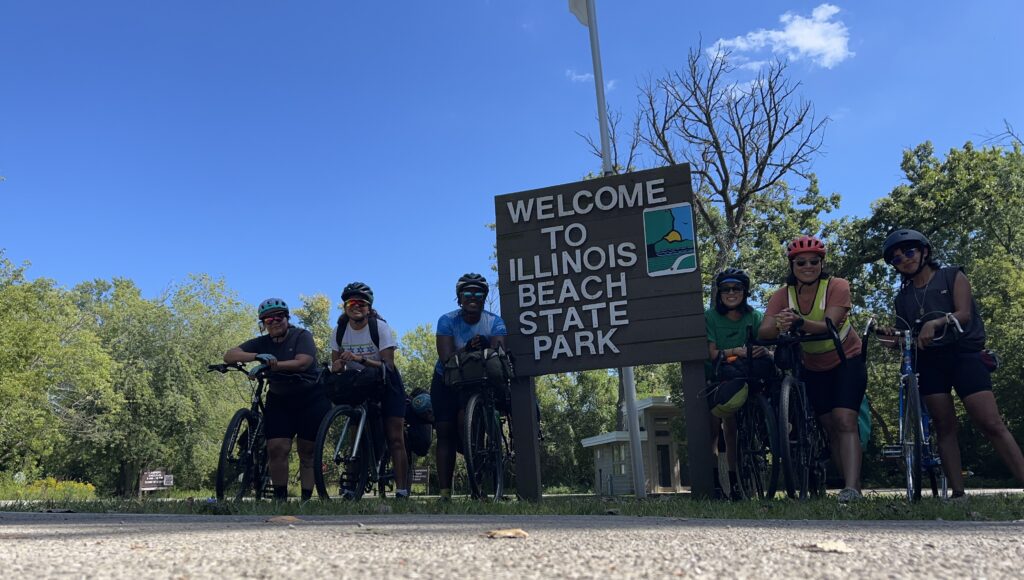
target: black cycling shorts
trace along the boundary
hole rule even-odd
[[[918,350],[916,369],[919,375],[919,389],[922,396],[938,394],[950,394],[954,387],[961,400],[975,393],[992,390],[991,374],[982,361],[980,352],[959,351],[956,347]]]
[[[435,423],[455,422],[457,418],[459,409],[464,408],[469,398],[466,389],[460,390],[454,390],[444,383],[443,375],[434,372],[432,380],[430,394]]]
[[[867,374],[866,365],[863,357],[859,355],[852,357],[848,357],[845,364],[840,364],[836,367],[827,371],[814,371],[802,370],[802,378],[804,382],[807,395],[817,416],[826,414],[836,408],[850,409],[859,412],[867,387]]]
[[[284,438],[290,439],[296,437],[308,441],[315,441],[318,430],[322,420],[332,407],[332,403],[327,397],[322,386],[317,385],[293,394],[284,394],[271,392],[267,394],[265,417],[265,435],[267,439]]]

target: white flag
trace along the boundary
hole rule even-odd
[[[577,18],[580,23],[586,27],[589,27],[588,22],[588,13],[586,0],[569,0],[569,9]]]

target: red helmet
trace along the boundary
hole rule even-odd
[[[823,257],[826,255],[826,248],[823,242],[815,236],[802,236],[793,240],[787,244],[787,258],[792,259],[795,255],[803,253],[812,253],[817,254]]]

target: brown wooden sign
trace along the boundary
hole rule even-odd
[[[508,345],[516,357],[516,373],[524,376],[659,363],[703,360],[707,355],[701,281],[698,267],[689,165],[678,165],[495,197],[501,313],[509,329]]]

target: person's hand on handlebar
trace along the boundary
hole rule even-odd
[[[790,308],[781,310],[775,317],[776,326],[780,333],[790,332],[799,329],[803,324],[804,320],[802,316]]]
[[[477,350],[482,349],[485,345],[485,338],[481,335],[476,335],[468,341],[465,348],[466,351]]]
[[[270,354],[264,353],[255,355],[255,361],[265,365],[272,370],[275,369],[278,361],[275,355]]]
[[[917,338],[917,346],[920,348],[927,348],[933,342],[940,327],[944,326],[945,322],[945,319],[934,319],[923,324]]]
[[[248,371],[248,377],[251,379],[255,379],[264,371],[270,369],[269,365],[265,364],[259,364]]]

